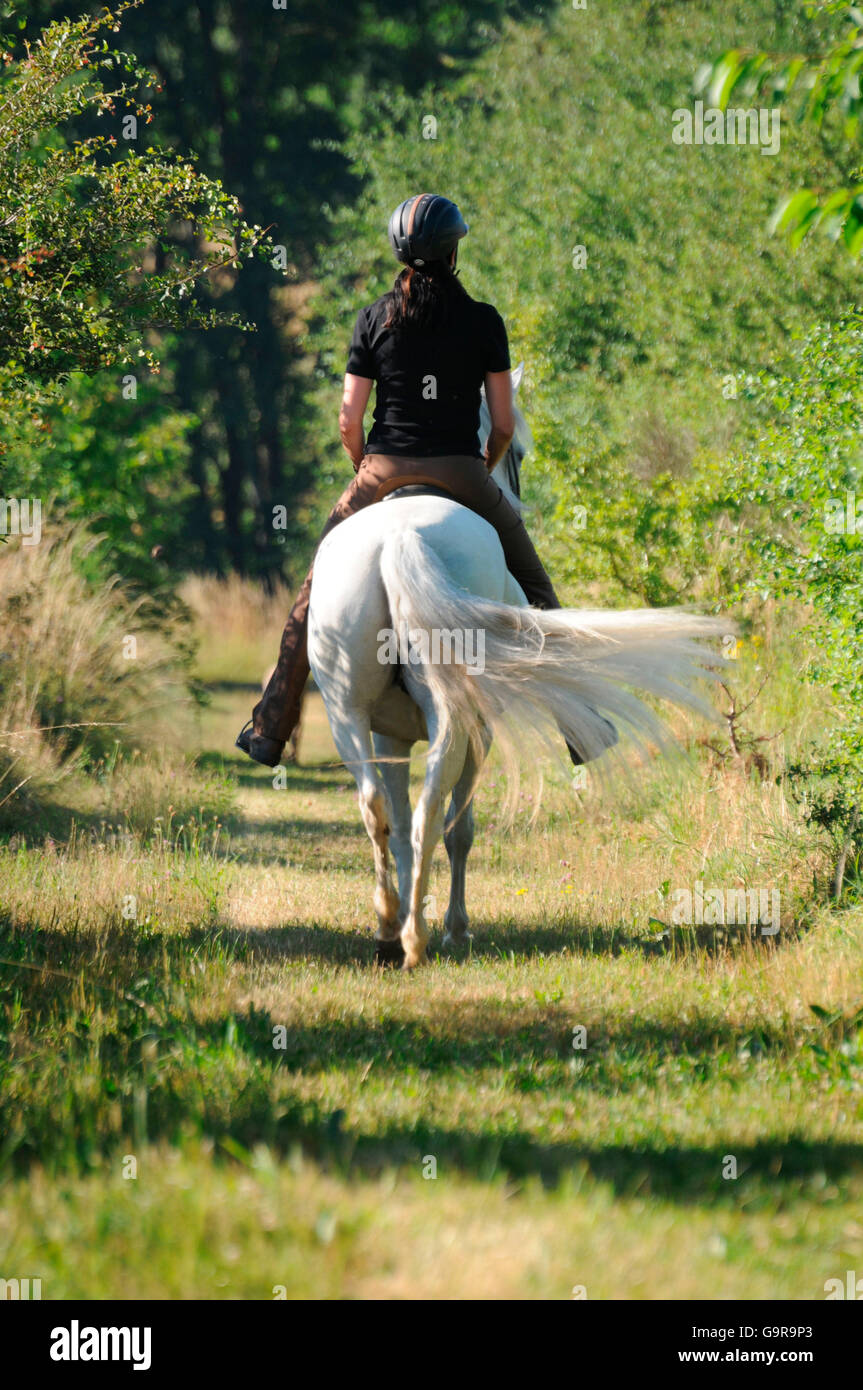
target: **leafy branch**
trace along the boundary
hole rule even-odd
[[[808,6],[810,19],[818,13],[832,16],[842,12],[850,28],[820,52],[788,55],[745,49],[729,49],[700,67],[693,85],[714,106],[724,111],[735,96],[790,108],[798,122],[809,122],[821,130],[830,114],[838,116],[845,141],[852,145],[859,140],[863,110],[860,75],[863,70],[863,8],[830,0],[826,4]],[[817,229],[835,241],[841,238],[853,258],[863,250],[863,173],[856,148],[845,185],[829,192],[804,187],[787,193],[773,211],[769,229],[786,233],[794,249],[811,230]]]

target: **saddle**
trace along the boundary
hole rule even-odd
[[[375,498],[376,502],[384,501],[407,496],[439,496],[449,500],[458,500],[452,492],[440,484],[438,480],[430,478],[414,477],[396,477],[385,481],[378,487]]]

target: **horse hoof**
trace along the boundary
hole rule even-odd
[[[381,968],[398,968],[404,965],[405,953],[401,942],[397,939],[392,941],[375,940],[375,965]]]
[[[423,965],[429,963],[428,950],[424,949],[420,952],[405,953],[402,965],[402,970],[406,972],[410,972]]]
[[[460,935],[454,935],[446,934],[443,939],[443,947],[448,950],[456,952],[470,950],[473,939],[472,933],[466,931]]]

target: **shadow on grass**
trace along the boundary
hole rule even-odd
[[[796,1137],[744,1146],[732,1141],[712,1147],[677,1145],[666,1147],[537,1142],[525,1133],[486,1135],[419,1124],[413,1129],[392,1127],[373,1137],[343,1130],[341,1111],[321,1119],[313,1134],[305,1133],[299,1146],[311,1157],[351,1175],[373,1176],[393,1167],[418,1172],[428,1155],[437,1158],[439,1175],[448,1170],[486,1181],[499,1177],[518,1182],[538,1178],[546,1188],[553,1188],[569,1177],[588,1177],[608,1183],[618,1197],[656,1198],[682,1205],[727,1206],[750,1210],[775,1209],[798,1197],[809,1183],[815,1198],[826,1185],[863,1179],[863,1144],[816,1142]],[[729,1182],[722,1175],[730,1151],[737,1161],[737,1180]]]
[[[272,789],[272,782],[277,770],[257,763],[231,746],[223,750],[206,750],[196,754],[195,763],[202,771],[228,772],[240,788],[266,790],[268,786]],[[280,793],[321,792],[345,788],[355,794],[355,784],[348,770],[340,763],[296,766],[290,764],[284,767],[285,787],[279,789]]]
[[[8,843],[9,839],[24,840],[32,848],[44,846],[47,841],[54,841],[56,845],[65,844],[74,830],[80,835],[91,837],[100,842],[104,839],[104,829],[110,817],[104,810],[92,811],[69,805],[57,800],[46,800],[35,814],[17,818],[0,829],[0,843]]]
[[[734,1137],[713,1145],[549,1142],[509,1122],[504,1130],[496,1118],[480,1129],[473,1123],[458,1129],[428,1122],[376,1124],[373,1114],[366,1130],[345,1125],[345,1113],[278,1087],[283,1067],[289,1076],[311,1045],[315,1029],[290,1029],[291,1050],[276,1064],[269,1039],[266,1062],[257,1028],[271,1028],[269,1015],[250,1017],[227,1017],[198,1028],[188,1044],[192,1059],[179,1077],[155,1070],[147,1088],[145,1129],[122,1138],[103,1110],[79,1093],[52,1096],[50,1075],[45,1077],[24,1119],[12,1115],[1,1165],[24,1173],[35,1161],[49,1168],[97,1167],[119,1141],[121,1154],[133,1144],[213,1139],[224,1157],[251,1163],[256,1146],[264,1145],[279,1160],[299,1152],[333,1172],[354,1180],[394,1169],[417,1175],[428,1155],[436,1158],[439,1176],[455,1173],[481,1182],[502,1177],[517,1184],[533,1178],[551,1190],[569,1178],[608,1182],[616,1196],[659,1199],[681,1205],[775,1210],[803,1196],[836,1205],[838,1185],[863,1181],[863,1144],[814,1140],[795,1135],[741,1146]],[[500,1037],[451,1041],[465,1070],[490,1060],[504,1070],[524,1046],[538,1043],[537,1031],[528,1027],[502,1047]],[[400,1075],[418,1062],[435,1071],[427,1047],[420,1053],[411,1023],[382,1030],[369,1063],[386,1047],[386,1067]],[[319,1028],[314,1046],[327,1049],[330,1067],[353,1045],[369,1049],[374,1030],[356,1028]],[[128,1097],[125,1120],[141,1087],[139,1054],[135,1048],[134,1078],[111,1074],[109,1052],[102,1066],[113,1110],[119,1097]],[[165,1052],[175,1055],[181,1043],[173,1029],[153,1030],[147,1036],[164,1036]],[[737,1181],[724,1179],[729,1153],[737,1160]]]
[[[261,687],[258,682],[246,680],[228,680],[220,679],[206,682],[205,689],[210,696],[217,697],[223,694],[232,695],[239,693],[245,693],[250,695],[252,705],[260,699]]]
[[[189,1012],[187,990],[195,990],[195,970],[239,965],[254,969],[266,960],[317,964],[320,944],[326,942],[330,962],[352,968],[373,963],[373,936],[363,931],[337,932],[318,926],[277,929],[196,928],[182,935],[115,925],[94,930],[23,930],[0,924],[0,994],[16,989],[28,998],[34,1022],[52,1006],[65,1014],[69,1008],[67,979],[75,979],[93,997],[128,999],[174,1025],[180,1016],[198,1039],[215,1045],[231,1021],[242,1047],[259,1060],[316,1070],[376,1058],[397,1068],[514,1066],[572,1059],[572,1014],[578,998],[536,991],[533,1003],[520,999],[490,1010],[487,999],[458,999],[455,1012],[426,1016],[329,1018],[323,1023],[293,1024],[287,1029],[284,1049],[273,1059],[273,1029],[284,1021],[254,1007],[210,1021]],[[587,1061],[603,1065],[612,1051],[620,1059],[709,1054],[737,1055],[737,1051],[793,1053],[813,1036],[815,1024],[802,1028],[792,1023],[739,1027],[711,1016],[644,1022],[634,1017],[612,1030],[594,1026]],[[394,1008],[411,980],[399,971],[385,971],[383,977],[389,987],[384,999]],[[589,1070],[584,1083],[568,1078],[567,1085],[591,1084]]]
[[[215,696],[223,693],[230,694],[245,692],[252,696],[251,705],[257,704],[261,696],[261,686],[258,682],[251,680],[220,680],[206,682],[206,690]],[[319,693],[313,677],[309,676],[305,689],[305,696]]]
[[[616,1193],[653,1194],[674,1201],[741,1205],[782,1202],[811,1177],[822,1183],[863,1176],[863,1144],[833,1143],[794,1136],[742,1146],[732,1139],[707,1147],[546,1142],[524,1124],[531,1093],[573,1115],[585,1093],[611,1097],[638,1088],[649,1093],[662,1067],[679,1091],[695,1076],[699,1085],[716,1082],[743,1049],[794,1061],[804,1044],[828,1036],[816,1022],[741,1028],[713,1017],[644,1021],[627,1016],[592,1034],[589,1048],[574,1070],[570,1036],[574,1000],[504,1001],[493,1011],[485,1000],[461,1000],[453,1010],[416,1017],[407,1003],[398,1015],[402,976],[387,978],[378,1014],[284,1022],[266,1009],[207,1012],[219,968],[239,959],[253,962],[276,946],[275,958],[285,957],[285,939],[307,960],[330,932],[316,926],[279,934],[198,929],[183,937],[122,926],[91,932],[26,931],[0,926],[0,1006],[16,1009],[15,1044],[3,1037],[0,1063],[14,1080],[5,1103],[3,1164],[23,1172],[35,1161],[58,1168],[92,1163],[124,1135],[123,1144],[211,1137],[237,1156],[261,1143],[281,1157],[297,1149],[347,1174],[371,1174],[393,1166],[415,1171],[425,1155],[435,1155],[439,1166],[484,1179],[500,1174],[517,1181],[536,1176],[551,1187],[573,1172],[610,1182]],[[342,1112],[296,1097],[293,1078],[333,1072],[372,1078],[389,1092],[422,1077],[470,1089],[478,1072],[493,1070],[512,1101],[506,1120],[473,1121],[460,1129],[425,1122],[389,1124],[370,1098],[365,1129],[348,1129]],[[353,969],[370,948],[360,932],[340,935],[341,960]],[[730,1152],[738,1162],[737,1183],[722,1178],[723,1161]],[[133,1130],[145,1075],[145,1119]]]
[[[470,945],[459,952],[442,947],[442,928],[436,924],[428,949],[428,964],[447,962],[465,964],[472,959],[509,961],[515,963],[562,955],[615,957],[628,953],[659,957],[718,956],[746,950],[766,956],[799,938],[797,928],[770,938],[750,933],[745,929],[685,928],[666,936],[633,934],[629,929],[572,923],[548,925],[507,924],[473,925]],[[348,937],[344,932],[318,925],[288,924],[282,927],[224,928],[224,933],[241,953],[252,949],[258,958],[314,961],[373,965],[374,922],[371,885],[367,894],[359,897],[356,916],[367,925]],[[334,822],[330,828],[334,831],[340,823]]]
[[[300,860],[303,874],[342,872],[357,873],[356,853],[357,849],[355,823],[345,820],[307,820],[286,817],[284,821],[270,820],[255,822],[237,834],[232,820],[228,816],[224,822],[231,836],[228,851],[230,859],[241,864],[276,865]],[[370,912],[372,888],[367,895]]]
[[[370,891],[356,900],[357,927],[350,931],[312,923],[290,923],[280,927],[234,927],[217,922],[173,933],[150,930],[119,922],[87,929],[78,918],[76,926],[62,931],[13,929],[0,915],[0,955],[9,955],[13,939],[18,953],[35,948],[43,958],[86,965],[98,941],[100,952],[122,963],[169,952],[182,967],[204,945],[217,943],[219,951],[240,963],[273,962],[346,965],[374,969],[374,917]],[[563,923],[544,926],[509,923],[474,927],[470,946],[461,950],[444,949],[440,924],[435,928],[428,949],[428,966],[446,964],[458,969],[474,959],[518,963],[558,956],[618,956],[627,952],[649,955],[695,956],[745,951],[767,956],[798,938],[794,931],[767,938],[741,933],[718,937],[715,928],[702,928],[694,945],[690,928],[679,943],[639,936],[622,928]]]

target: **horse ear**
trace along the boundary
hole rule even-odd
[[[513,393],[517,392],[522,380],[524,372],[524,363],[522,360],[515,368],[511,369],[511,374],[513,389]]]

